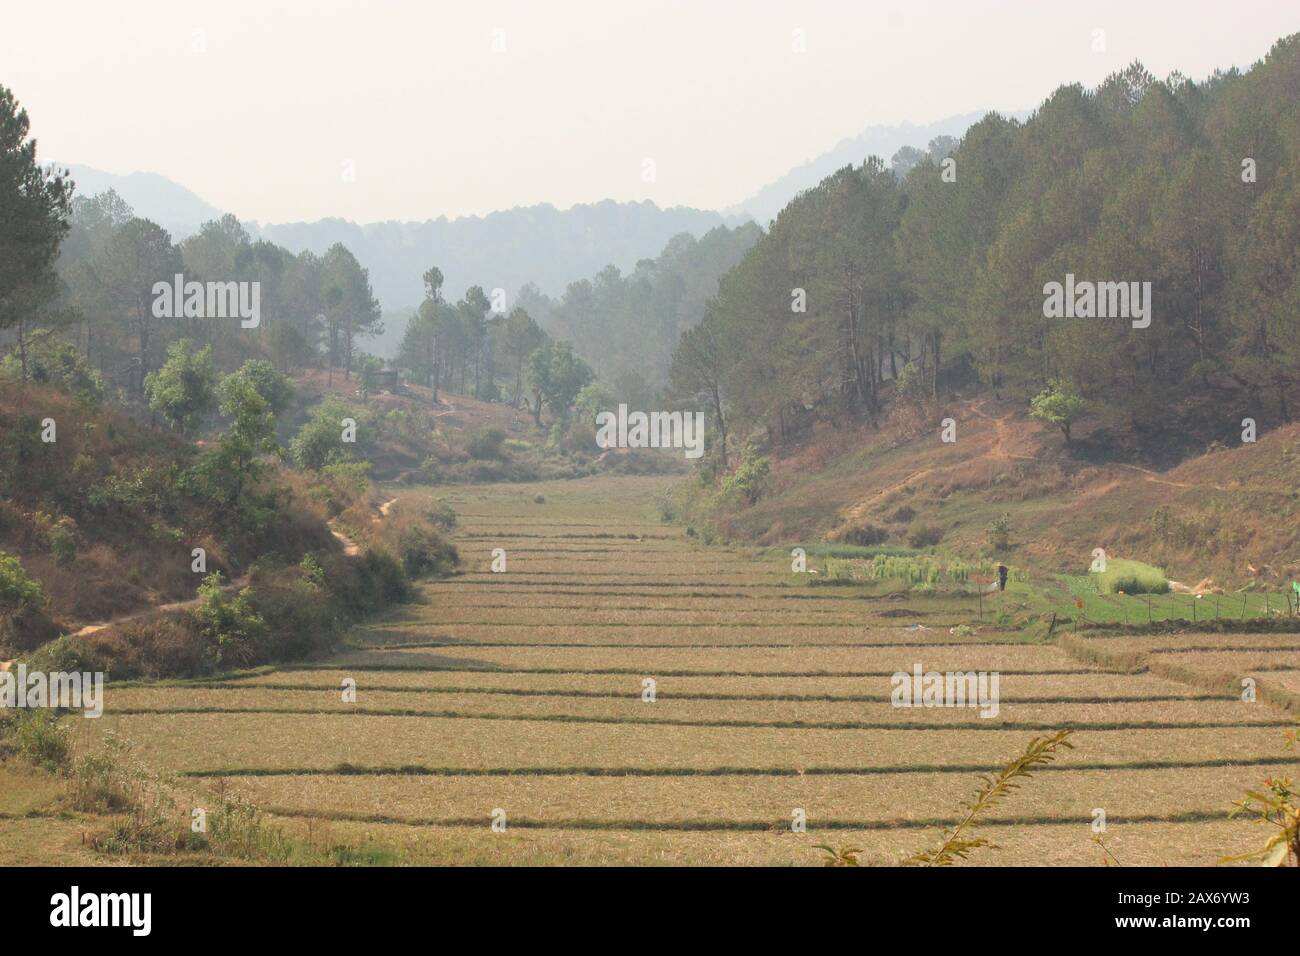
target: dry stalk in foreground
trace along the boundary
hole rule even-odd
[[[966,835],[981,816],[1019,788],[1021,780],[1031,777],[1033,769],[1053,762],[1062,749],[1073,749],[1068,740],[1072,732],[1067,730],[1032,739],[1022,754],[1010,762],[998,774],[981,776],[983,784],[971,799],[963,803],[964,817],[954,826],[945,832],[944,840],[936,849],[918,852],[904,859],[902,865],[919,866],[947,866],[966,859],[975,849],[996,847],[989,839]],[[838,850],[825,845],[815,847],[827,854],[824,866],[858,866],[858,849],[845,847]]]

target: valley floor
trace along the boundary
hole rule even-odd
[[[978,864],[1103,864],[1091,824],[1104,809],[1106,847],[1123,864],[1205,865],[1263,844],[1263,830],[1226,814],[1244,791],[1298,763],[1281,739],[1294,720],[1280,709],[1148,672],[1133,673],[1006,632],[948,633],[975,614],[945,599],[866,600],[843,587],[812,586],[781,553],[704,546],[656,517],[665,478],[600,478],[545,484],[402,489],[396,507],[418,508],[440,496],[455,509],[463,575],[423,585],[421,601],[357,632],[359,643],[334,659],[225,681],[109,688],[102,719],[73,721],[87,743],[110,731],[131,740],[137,757],[177,780],[200,807],[217,795],[245,797],[293,832],[328,833],[333,840],[391,846],[407,864],[818,864],[818,843],[861,848],[863,862],[886,862],[934,846],[985,773],[1016,757],[1034,735],[1072,728],[1074,748],[1007,799],[978,831],[999,845],[972,858]],[[891,706],[891,674],[923,670],[998,671],[1001,701],[994,718],[969,708],[902,708]],[[42,834],[70,860],[85,857],[73,836],[78,824],[0,805],[0,856],[16,862],[14,837]],[[1284,686],[1299,675],[1294,635],[1241,637],[1241,653]],[[1187,645],[1213,645],[1216,666],[1235,638],[1192,635]],[[505,550],[505,571],[492,571],[494,549]],[[339,690],[348,678],[356,681],[355,703]],[[806,833],[790,825],[802,814]]]

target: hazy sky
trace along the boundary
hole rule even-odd
[[[340,216],[361,221],[465,215],[545,201],[560,207],[609,197],[716,209],[740,201],[791,168],[871,125],[932,121],[971,110],[1032,108],[1057,84],[1079,81],[1092,86],[1136,57],[1161,78],[1175,68],[1198,80],[1216,67],[1248,66],[1281,36],[1300,30],[1297,0],[1093,0],[1089,2],[956,0],[778,2],[774,0],[538,0],[514,2],[431,0],[219,0],[71,0],[57,4],[8,4],[0,47],[0,82],[12,88],[31,116],[42,158],[82,163],[115,172],[154,171],[175,179],[222,209],[265,222]],[[1094,30],[1105,30],[1105,52],[1093,52]],[[655,182],[642,178],[647,158],[654,162]],[[796,31],[803,31],[807,52],[796,52]]]

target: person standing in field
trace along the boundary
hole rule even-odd
[[[997,569],[998,575],[999,591],[1005,591],[1008,578],[1009,570],[1007,566],[1000,563]]]

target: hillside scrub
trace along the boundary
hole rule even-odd
[[[274,467],[246,473],[247,481],[237,499],[231,500],[229,483],[220,479],[219,449],[197,446],[138,422],[114,407],[89,405],[56,388],[26,386],[25,408],[40,411],[20,413],[15,384],[0,380],[0,549],[20,559],[28,575],[42,585],[45,613],[57,622],[104,620],[149,605],[192,598],[201,576],[192,569],[195,548],[203,548],[205,570],[236,577],[257,557],[275,551],[296,560],[305,552],[334,546],[326,522],[329,514],[313,489],[330,484],[327,478],[306,481]],[[41,441],[41,419],[54,420],[56,441]]]
[[[723,498],[703,473],[675,487],[670,511],[674,519],[716,539],[774,546],[797,540],[810,552],[821,540],[847,543],[842,536],[861,526],[886,532],[877,548],[908,548],[938,538],[943,550],[971,557],[1009,556],[1037,572],[1074,573],[1096,546],[1164,569],[1177,580],[1193,582],[1209,576],[1221,583],[1280,590],[1300,575],[1300,503],[1294,480],[1300,457],[1300,425],[1282,426],[1250,445],[1209,450],[1163,473],[1120,463],[1090,464],[1067,456],[1052,427],[1007,404],[953,396],[948,406],[961,435],[954,445],[937,441],[938,425],[913,436],[884,422],[880,430],[819,425],[796,447],[774,446],[766,491],[753,505],[738,497]],[[995,527],[1006,531],[995,544],[989,533]]]
[[[46,644],[23,658],[34,668],[103,671],[113,679],[155,679],[196,677],[238,668],[317,657],[337,647],[350,625],[412,597],[415,579],[449,573],[459,561],[455,549],[422,518],[401,521],[373,536],[372,544],[353,557],[332,551],[305,554],[297,563],[273,554],[254,562],[243,585],[232,589],[217,571],[207,577],[200,588],[200,601],[194,606],[117,624],[83,636],[67,636]]]
[[[369,462],[341,457],[313,471],[277,467],[267,440],[271,411],[255,385],[280,385],[276,377],[251,375],[226,377],[219,390],[233,423],[219,441],[196,445],[141,423],[112,406],[84,401],[59,388],[26,385],[25,406],[41,411],[19,415],[13,382],[0,381],[0,477],[7,498],[0,502],[0,570],[6,583],[0,615],[0,652],[27,653],[80,624],[136,615],[156,605],[200,599],[198,607],[122,622],[78,639],[78,651],[119,676],[177,676],[251,663],[299,658],[333,645],[345,623],[406,598],[414,577],[448,573],[458,559],[432,518],[401,515],[376,523],[377,496],[368,483]],[[363,551],[354,560],[340,554],[330,521],[348,529]],[[319,581],[306,578],[298,566],[307,559],[328,572]],[[41,418],[56,421],[56,441],[40,442]],[[245,592],[227,593],[225,583],[247,577]],[[321,423],[345,405],[321,411]]]

